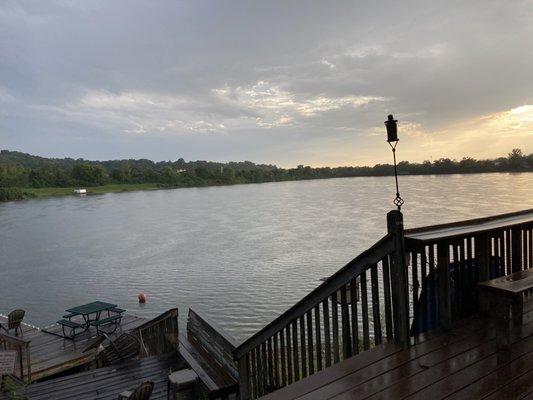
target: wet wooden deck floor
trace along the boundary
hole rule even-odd
[[[122,363],[117,365],[79,373],[49,380],[30,385],[26,389],[24,393],[28,400],[42,400],[46,399],[65,400],[69,399],[86,400],[92,399],[107,400],[116,400],[119,393],[125,390],[133,390],[141,383],[148,380],[154,382],[154,390],[150,399],[155,400],[167,399],[167,388],[168,374],[184,367],[184,363],[175,352],[164,356],[155,356]]]
[[[522,328],[521,340],[513,344],[509,350],[498,350],[496,346],[495,332],[488,320],[476,317],[457,322],[450,333],[436,331],[420,336],[417,344],[405,350],[391,343],[387,343],[353,357],[262,398],[266,400],[311,399],[418,399],[422,400],[455,399],[533,399],[533,322],[527,322]]]
[[[64,339],[58,335],[62,335],[61,327],[57,325],[52,325],[44,328],[40,328],[26,324],[22,325],[23,333],[22,338],[31,341],[30,346],[30,352],[32,380],[38,380],[89,363],[94,359],[96,352],[94,349],[84,353],[82,352],[87,346],[90,339],[96,336],[95,328],[93,328],[76,336],[75,340]],[[129,331],[145,323],[147,319],[126,313],[122,317],[121,328],[123,332]],[[0,323],[4,323],[8,320],[5,315],[0,315]],[[120,334],[120,329],[115,334]],[[23,368],[27,369],[25,363]]]

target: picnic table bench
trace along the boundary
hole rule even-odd
[[[519,338],[524,308],[524,295],[533,290],[533,269],[519,271],[506,276],[479,283],[480,295],[486,299],[494,308],[492,316],[495,321],[497,346],[500,348],[506,348]]]
[[[92,326],[96,328],[98,335],[102,326],[114,325],[113,333],[117,328],[121,321],[122,315],[126,310],[118,308],[117,305],[100,301],[95,301],[90,303],[75,307],[66,310],[67,314],[63,315],[63,319],[56,321],[62,328],[63,336],[70,339],[74,338],[78,329],[88,330]],[[72,321],[72,317],[81,316],[83,319],[83,323]],[[100,318],[102,312],[107,312],[107,318]],[[66,329],[70,329],[70,334],[67,335]]]

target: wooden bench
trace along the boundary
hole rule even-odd
[[[97,331],[97,334],[101,333],[100,332],[100,328],[104,326],[114,325],[114,329],[111,333],[115,331],[121,322],[122,316],[121,314],[117,314],[119,315],[114,315],[106,318],[93,321],[90,322],[90,325],[95,327]]]
[[[57,324],[61,325],[63,335],[65,338],[72,339],[75,337],[77,328],[78,329],[82,329],[83,325],[76,322],[72,321],[68,319],[57,320]],[[65,327],[70,329],[70,335],[67,335],[65,331]]]
[[[506,348],[519,338],[524,310],[524,294],[528,294],[533,288],[533,269],[523,271],[519,271],[510,275],[479,283],[480,294],[494,309],[491,313],[495,322],[497,344],[499,348]]]
[[[226,399],[229,394],[238,393],[238,372],[232,353],[237,345],[235,340],[214,323],[198,313],[190,309],[188,314],[187,333],[179,335],[179,351],[181,355],[198,376],[209,398],[221,398]]]

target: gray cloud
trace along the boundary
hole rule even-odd
[[[378,162],[389,155],[376,149],[379,133],[386,113],[393,112],[409,127],[416,126],[430,141],[454,124],[533,103],[533,84],[529,74],[533,66],[532,27],[533,5],[532,1],[362,2],[247,2],[103,1],[81,2],[53,1],[4,1],[0,6],[0,140],[3,147],[47,155],[97,158],[142,157],[157,159],[247,159],[291,165],[302,163]]]

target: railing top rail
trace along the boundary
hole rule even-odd
[[[424,242],[432,242],[450,239],[452,238],[471,235],[500,229],[507,228],[533,223],[533,209],[528,209],[517,212],[497,215],[486,217],[460,221],[451,223],[422,227],[409,229],[405,230],[405,238],[407,241]]]
[[[0,342],[4,341],[15,345],[27,347],[31,342],[30,340],[26,339],[20,337],[5,333],[0,333]]]
[[[368,266],[376,263],[395,250],[392,234],[387,234],[371,247],[363,252],[326,280],[297,303],[266,326],[248,339],[235,349],[234,354],[235,359],[238,359],[285,327],[296,318],[304,314],[320,303],[355,278]]]

